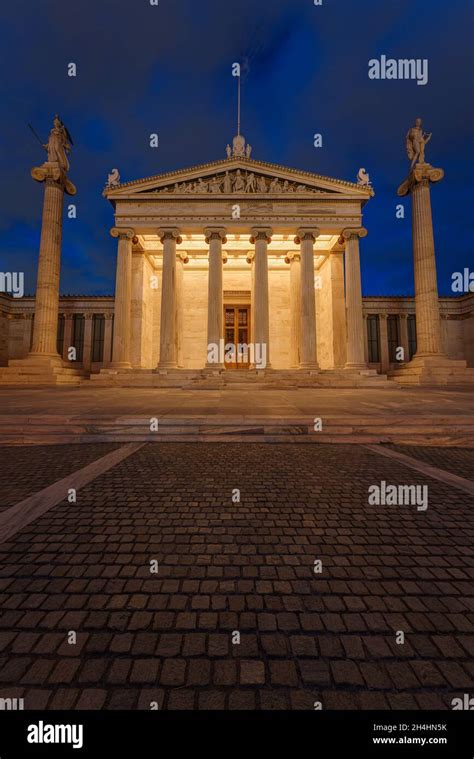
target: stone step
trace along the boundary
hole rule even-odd
[[[341,388],[368,387],[393,389],[397,385],[385,375],[380,375],[374,370],[351,372],[343,370],[333,370],[310,373],[301,373],[289,370],[271,371],[265,374],[248,371],[229,371],[214,375],[201,370],[194,372],[171,372],[164,374],[149,370],[115,372],[107,370],[83,379],[81,385],[92,387],[131,387],[182,388],[209,390],[229,389],[242,390],[288,389],[324,387]]]
[[[474,447],[474,419],[455,416],[424,417],[418,418],[388,416],[379,418],[359,415],[352,417],[329,416],[323,419],[323,431],[314,432],[313,420],[304,417],[280,419],[257,416],[251,417],[236,416],[206,417],[165,417],[159,420],[158,432],[149,432],[150,419],[146,416],[126,417],[72,416],[48,415],[28,416],[0,415],[0,444],[22,444],[84,442],[122,442],[126,441],[163,442],[178,440],[185,442],[214,441],[324,443],[391,443],[421,445],[438,445]]]

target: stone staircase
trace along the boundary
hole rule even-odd
[[[321,387],[344,388],[368,387],[381,388],[388,387],[393,389],[394,383],[389,381],[386,375],[381,375],[370,369],[360,371],[348,370],[322,370],[318,372],[304,372],[292,370],[248,370],[240,369],[235,371],[189,370],[172,370],[164,373],[154,370],[140,370],[133,369],[120,371],[103,370],[99,373],[83,379],[80,384],[89,387],[131,387],[182,388],[197,390],[218,390],[230,388],[238,390],[274,390],[305,388],[317,388]]]
[[[437,357],[432,360],[428,358],[418,361],[415,357],[412,361],[394,369],[389,372],[389,378],[404,386],[442,386],[453,387],[474,386],[474,368],[467,367],[467,361],[451,359],[444,357]]]
[[[9,361],[8,367],[0,367],[0,386],[10,386],[15,387],[20,386],[45,387],[67,385],[75,387],[79,386],[85,375],[84,369],[72,368],[58,359],[46,360],[29,356],[25,359],[13,359]]]
[[[322,418],[322,431],[315,431],[312,415],[287,417],[250,414],[182,415],[158,414],[158,431],[150,432],[150,417],[143,415],[128,416],[71,414],[0,415],[0,445],[113,442],[239,442],[293,443],[304,444],[339,443],[351,444],[390,443],[402,445],[445,446],[458,446],[474,448],[474,416],[455,414],[413,415],[398,413],[340,415],[326,412]]]

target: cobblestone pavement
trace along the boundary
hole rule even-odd
[[[61,445],[41,446],[0,446],[0,511],[22,500],[103,456],[120,446],[115,443],[95,443],[87,446],[81,444],[65,446]]]
[[[81,490],[76,504],[62,502],[0,547],[0,697],[25,697],[25,709],[150,708],[151,701],[166,709],[312,709],[319,700],[325,709],[450,708],[451,699],[472,692],[474,640],[473,531],[472,497],[357,445],[149,444]],[[384,480],[390,484],[429,485],[429,508],[423,512],[412,506],[368,506],[368,487]],[[405,644],[396,644],[397,631],[405,632]],[[78,634],[75,646],[67,642],[71,630]],[[240,489],[240,503],[232,502],[235,488]],[[158,574],[150,573],[152,560],[158,561]],[[314,572],[317,559],[323,561],[320,575]]]
[[[453,473],[470,480],[474,481],[474,449],[450,448],[440,448],[434,447],[390,445],[391,449],[395,450],[439,468]]]

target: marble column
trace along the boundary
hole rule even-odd
[[[435,254],[430,195],[430,184],[440,181],[444,176],[444,171],[425,163],[418,163],[411,170],[407,180],[398,189],[398,196],[404,196],[410,194],[412,199],[412,220],[415,300],[417,335],[417,350],[415,358],[431,357],[444,355],[441,347],[439,306]]]
[[[69,361],[68,353],[69,349],[72,345],[73,333],[73,325],[74,323],[73,314],[65,314],[65,316],[63,342],[62,357],[64,361]]]
[[[103,315],[105,320],[104,333],[103,362],[102,363],[103,368],[109,367],[111,362],[112,348],[113,317],[113,313],[107,313]]]
[[[22,317],[25,321],[25,325],[23,335],[23,349],[22,356],[25,357],[29,354],[32,338],[33,318],[33,314],[23,314]]]
[[[301,286],[300,317],[301,321],[300,365],[301,369],[317,370],[319,368],[317,358],[316,311],[315,296],[314,244],[319,234],[319,228],[301,228],[297,232],[295,243],[300,245],[301,264],[300,275]]]
[[[255,269],[254,265],[255,253],[255,249],[247,251],[246,258],[247,263],[251,266],[251,288],[250,295],[252,307],[250,322],[250,343],[255,344],[254,320],[253,315],[253,305],[255,301]]]
[[[226,229],[221,227],[209,227],[205,229],[206,242],[209,246],[208,302],[207,341],[208,351],[210,346],[219,346],[220,342],[224,335],[223,328],[223,266],[222,245],[227,242],[226,233]],[[207,363],[205,367],[215,369],[224,369],[224,363]]]
[[[131,368],[130,355],[131,312],[132,276],[132,240],[135,234],[134,230],[130,228],[121,228],[115,227],[111,229],[111,234],[114,238],[118,238],[118,248],[116,274],[113,355],[110,369],[126,369]]]
[[[183,368],[183,332],[184,318],[183,295],[183,288],[184,266],[190,261],[186,252],[180,252],[176,254],[176,295],[175,299],[176,327],[177,364],[178,368]]]
[[[361,271],[360,267],[359,238],[367,236],[367,230],[363,228],[345,229],[342,233],[340,240],[341,244],[345,244],[345,278],[347,338],[347,354],[346,369],[367,369],[364,352],[364,324],[362,306]]]
[[[402,347],[404,352],[404,359],[399,363],[405,363],[410,360],[409,351],[408,325],[407,321],[408,317],[407,314],[399,314],[400,336],[400,347]]]
[[[368,345],[368,315],[363,313],[363,319],[364,341],[364,359],[366,364],[368,365],[369,358]]]
[[[44,358],[60,366],[62,362],[57,350],[57,340],[62,232],[62,218],[64,194],[75,195],[76,189],[57,162],[46,162],[42,166],[32,169],[31,174],[36,181],[45,183],[43,210],[35,303],[35,317],[33,327],[33,337],[30,358]]]
[[[380,363],[381,373],[386,374],[390,367],[390,361],[388,345],[388,338],[387,319],[388,315],[385,313],[383,314],[379,314],[379,323],[380,345]]]
[[[90,372],[91,367],[92,349],[92,343],[93,317],[92,313],[84,313],[85,325],[84,333],[83,356],[83,367],[85,371]]]
[[[250,242],[255,245],[254,260],[254,300],[253,304],[254,344],[259,346],[262,358],[265,354],[266,362],[266,368],[270,368],[269,319],[269,296],[268,273],[268,246],[274,231],[269,227],[254,227],[251,231]]]
[[[291,353],[290,358],[291,368],[298,369],[300,365],[301,335],[301,257],[300,252],[292,251],[286,255],[285,262],[290,265],[290,349]]]
[[[162,370],[177,369],[176,310],[176,246],[182,242],[179,229],[172,227],[159,229],[158,234],[163,245],[163,257],[161,303],[160,340],[160,354],[158,368]]]

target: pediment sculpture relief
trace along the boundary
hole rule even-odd
[[[321,191],[307,185],[287,180],[283,180],[277,177],[267,177],[263,175],[258,175],[251,171],[237,169],[233,171],[228,171],[206,179],[200,178],[196,181],[177,183],[172,186],[168,186],[155,191],[159,193],[188,194],[237,194],[255,193],[259,194],[300,193],[310,192],[320,194]]]

